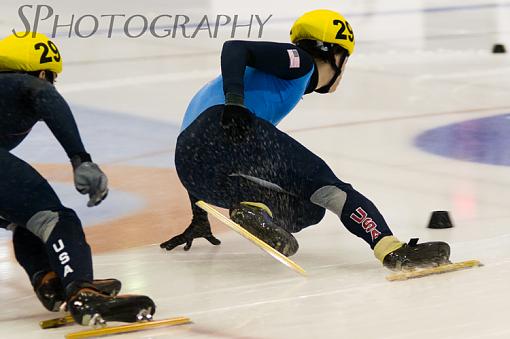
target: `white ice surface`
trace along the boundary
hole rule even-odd
[[[383,278],[389,273],[376,261],[367,245],[347,232],[335,217],[330,214],[318,225],[296,234],[301,249],[293,259],[309,271],[309,278],[297,276],[237,235],[229,232],[221,234],[222,246],[214,248],[204,241],[196,241],[191,251],[162,252],[157,244],[94,256],[97,277],[114,276],[122,280],[125,292],[149,294],[158,304],[157,317],[190,316],[194,324],[124,335],[120,338],[439,338],[510,338],[509,316],[510,246],[510,175],[507,167],[448,159],[418,150],[413,144],[414,137],[428,129],[462,121],[510,112],[510,57],[490,54],[493,43],[510,43],[510,1],[455,0],[439,1],[402,0],[300,1],[295,0],[243,2],[226,0],[122,2],[47,0],[61,15],[93,13],[223,13],[273,13],[275,24],[269,25],[263,39],[285,41],[293,19],[305,11],[321,7],[343,10],[356,31],[357,45],[337,94],[307,96],[280,126],[327,161],[342,180],[350,182],[377,204],[397,236],[404,240],[417,236],[424,240],[442,239],[451,243],[453,260],[480,259],[485,267],[404,282],[388,282]],[[222,39],[169,40],[113,38],[56,39],[65,56],[66,68],[57,85],[72,104],[178,125],[192,93],[218,72]],[[53,316],[39,305],[23,272],[11,258],[5,236],[0,239],[0,338],[62,338],[71,328],[43,331],[38,328],[38,321]],[[20,27],[16,9],[23,3],[17,0],[1,0],[0,36],[7,35],[13,26]],[[430,230],[425,227],[432,210],[449,210],[456,227],[446,230]],[[171,235],[161,234],[162,242]]]

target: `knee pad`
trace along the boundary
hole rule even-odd
[[[73,210],[69,209],[62,209],[64,210],[55,211],[47,210],[38,212],[31,217],[26,224],[26,228],[43,241],[43,243],[46,243],[58,223],[62,222],[68,224],[66,223],[81,225],[81,223],[76,214]]]
[[[310,199],[311,202],[324,208],[336,214],[340,217],[344,206],[346,202],[347,198],[347,193],[339,188],[335,186],[324,186],[313,193]]]

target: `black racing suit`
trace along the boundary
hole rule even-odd
[[[79,156],[86,161],[90,161],[90,156],[86,153],[70,108],[54,86],[48,82],[27,74],[9,73],[0,73],[0,207],[1,227],[11,224],[16,224],[13,239],[16,258],[24,268],[31,280],[37,272],[54,270],[58,273],[64,285],[74,280],[91,281],[93,277],[90,247],[86,242],[80,221],[74,211],[63,206],[54,191],[45,179],[31,166],[9,152],[23,141],[37,121],[44,121],[62,146],[69,157]],[[62,267],[62,255],[64,251],[71,260],[66,272]],[[45,221],[33,216],[55,216]]]
[[[215,79],[202,88],[192,100],[185,115],[182,131],[177,140],[175,163],[179,178],[194,200],[202,200],[224,208],[231,208],[243,201],[253,201],[265,203],[273,212],[274,217],[279,224],[290,232],[297,232],[306,227],[317,223],[323,218],[326,209],[336,213],[348,230],[366,241],[372,248],[385,236],[392,234],[383,217],[372,202],[357,191],[349,184],[340,180],[323,160],[275,126],[298,103],[302,96],[313,91],[317,87],[318,76],[314,61],[305,51],[291,44],[267,42],[234,41],[225,43],[222,53],[222,77]],[[234,141],[220,124],[226,96],[244,97],[244,103],[254,115],[242,142]]]

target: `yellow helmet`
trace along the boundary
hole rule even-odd
[[[26,72],[47,70],[57,73],[62,73],[62,58],[57,47],[48,37],[43,34],[37,33],[17,33],[21,36],[26,35],[25,37],[18,37],[14,34],[0,41],[0,71],[21,71]]]
[[[296,20],[291,29],[290,35],[292,43],[295,43],[301,40],[314,40],[338,45],[346,50],[350,56],[354,50],[355,42],[353,30],[347,20],[339,13],[329,10],[325,10],[321,9],[308,12],[303,15]]]

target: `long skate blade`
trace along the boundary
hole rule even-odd
[[[249,232],[240,225],[226,217],[214,208],[208,204],[203,201],[199,201],[195,204],[212,215],[227,226],[249,240],[257,246],[266,252],[281,263],[296,272],[304,276],[307,275],[306,271],[300,266],[272,247]]]
[[[66,315],[68,316],[63,317],[46,320],[40,321],[39,324],[42,330],[43,329],[47,329],[61,327],[75,322],[71,315]]]
[[[469,260],[466,261],[448,264],[442,265],[435,267],[422,269],[418,269],[411,271],[401,272],[389,275],[385,278],[390,281],[400,281],[414,278],[418,278],[434,274],[438,274],[450,272],[465,269],[484,265],[479,260]]]
[[[94,337],[104,336],[114,334],[133,332],[153,328],[167,326],[172,326],[184,324],[191,323],[191,319],[186,317],[176,317],[174,318],[169,318],[169,319],[140,322],[117,326],[114,326],[96,329],[87,330],[71,333],[65,336],[66,339],[76,339]]]

